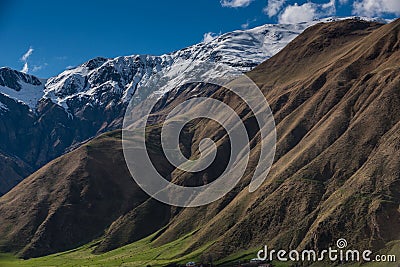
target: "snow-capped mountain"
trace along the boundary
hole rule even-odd
[[[43,97],[44,86],[47,79],[40,79],[34,76],[27,74],[8,68],[0,68],[0,93],[8,97],[16,100],[34,109],[37,105],[38,101]]]
[[[185,74],[196,69],[205,62],[215,63],[215,66],[224,65],[241,72],[245,72],[250,70],[279,51],[306,28],[310,26],[310,22],[296,25],[265,25],[249,30],[242,30],[224,34],[207,43],[203,42],[172,53],[159,56],[141,55],[134,55],[110,59],[98,58],[91,60],[73,69],[67,70],[55,77],[48,79],[43,96],[64,107],[73,109],[77,101],[86,104],[105,106],[118,104],[116,102],[128,102],[134,93],[139,102],[150,93],[162,94],[175,86],[178,81],[186,80]],[[140,88],[145,88],[149,80],[156,73],[169,81],[161,88],[155,88],[155,92],[143,92]],[[217,73],[210,70],[209,74]]]
[[[10,86],[0,80],[0,92],[25,103],[31,108],[35,108],[40,99],[50,99],[73,114],[77,106],[85,105],[110,107],[120,103],[127,103],[135,93],[135,100],[140,102],[150,94],[160,95],[173,88],[178,84],[190,79],[190,77],[185,77],[185,73],[191,73],[204,63],[210,62],[216,67],[222,65],[236,71],[247,72],[278,52],[303,31],[310,26],[320,22],[327,22],[345,18],[326,18],[321,20],[296,24],[268,24],[247,30],[239,30],[221,35],[208,42],[204,42],[167,54],[159,56],[143,55],[136,55],[120,57],[109,59],[99,57],[91,60],[81,65],[63,72],[56,77],[52,77],[45,81],[30,75],[25,75],[9,69],[5,69],[1,72],[14,72],[15,79],[10,78],[6,79],[15,83]],[[156,74],[166,80],[164,87],[154,88],[150,91],[146,90],[149,80]],[[206,74],[213,75],[221,75],[221,73],[210,69]],[[365,20],[377,20],[379,19],[359,18]]]

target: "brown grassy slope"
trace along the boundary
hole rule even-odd
[[[173,240],[185,229],[189,231],[201,227],[193,238],[193,249],[209,241],[218,241],[208,251],[218,259],[240,249],[249,248],[267,243],[278,248],[314,247],[321,248],[331,245],[339,238],[344,237],[352,244],[362,247],[379,248],[391,240],[400,239],[399,233],[393,229],[398,227],[400,218],[398,209],[400,201],[398,193],[399,179],[398,153],[389,153],[400,144],[390,133],[397,134],[395,128],[399,121],[400,90],[399,34],[400,20],[380,28],[373,24],[357,21],[349,21],[317,26],[309,29],[280,53],[248,74],[262,86],[276,116],[278,137],[277,158],[269,177],[262,189],[250,194],[243,190],[235,196],[230,196],[203,209],[187,209],[173,219],[168,228],[157,240],[160,244]],[[224,201],[230,204],[218,211]]]
[[[294,248],[303,246],[320,248],[332,244],[340,237],[346,237],[349,241],[364,247],[381,247],[388,241],[400,238],[396,232],[390,231],[383,236],[377,228],[387,229],[397,225],[399,218],[396,208],[388,211],[394,219],[387,223],[381,213],[374,212],[373,206],[387,198],[392,199],[394,207],[400,203],[395,189],[399,182],[398,171],[386,173],[385,169],[396,169],[395,160],[389,163],[382,155],[381,174],[369,177],[375,181],[386,184],[386,188],[375,186],[367,190],[354,187],[347,188],[346,183],[356,177],[362,181],[361,170],[378,168],[376,164],[371,168],[369,159],[378,147],[384,151],[386,145],[378,145],[399,120],[399,51],[399,21],[386,26],[358,21],[345,21],[330,24],[320,24],[307,30],[279,54],[264,63],[248,75],[262,87],[273,109],[277,125],[278,139],[276,162],[267,181],[262,189],[250,195],[244,187],[249,180],[249,176],[232,192],[223,199],[205,207],[193,209],[185,209],[172,219],[167,228],[155,241],[161,244],[171,241],[188,232],[199,229],[193,237],[192,246],[187,252],[209,242],[217,242],[208,252],[219,258],[241,249],[257,246],[267,242],[279,247]],[[201,138],[219,135],[220,131],[208,123],[200,122],[194,134],[192,149],[195,150]],[[228,103],[247,119],[246,111],[237,99],[220,89],[213,96]],[[109,231],[98,250],[107,250],[116,246],[112,233],[122,232],[116,227]],[[199,179],[198,175],[181,174],[176,172],[176,181]],[[331,196],[342,196],[344,191],[352,197],[335,199]],[[218,137],[220,148],[226,141]],[[252,151],[256,156],[257,145]],[[361,229],[356,234],[352,229]],[[378,220],[384,225],[376,225]],[[129,219],[125,223],[129,228]]]
[[[0,199],[0,229],[2,250],[9,251],[21,251],[24,257],[39,256],[72,248],[90,241],[102,235],[105,228],[121,215],[144,201],[147,197],[133,182],[125,165],[121,150],[121,141],[113,136],[105,135],[89,143],[70,153],[51,162],[29,177]]]

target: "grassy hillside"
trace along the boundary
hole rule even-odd
[[[191,253],[186,255],[181,253],[186,249],[193,232],[173,242],[157,247],[152,241],[158,233],[155,234],[136,242],[112,251],[99,255],[92,254],[94,247],[99,242],[95,241],[79,248],[65,252],[28,260],[22,260],[11,254],[0,254],[0,267],[80,267],[99,266],[103,267],[130,266],[134,267],[139,266],[164,266],[173,263],[183,264],[189,261],[200,261],[202,252],[206,250],[211,244],[206,245]],[[254,248],[246,251],[240,251],[214,263],[217,265],[232,265],[239,261],[244,262],[255,257],[258,249]],[[388,248],[378,252],[385,255],[400,255],[400,240],[391,243]],[[364,264],[362,266],[369,267],[399,267],[398,261],[394,263],[385,262]],[[293,263],[273,262],[273,265],[277,267],[292,266]],[[311,267],[322,267],[331,266],[326,262],[321,263],[316,263]],[[361,266],[357,263],[345,265],[351,267]]]
[[[148,265],[155,266],[161,266],[172,262],[183,263],[192,260],[198,260],[200,254],[210,245],[206,245],[191,253],[186,255],[182,254],[186,247],[193,233],[191,233],[172,242],[159,247],[155,246],[152,241],[157,233],[134,243],[106,253],[98,255],[91,254],[97,242],[95,241],[76,249],[39,258],[24,260],[19,259],[11,254],[0,254],[0,266],[4,267],[23,266],[29,267],[58,266],[62,267],[93,266],[108,266],[112,267],[117,266],[144,266]]]

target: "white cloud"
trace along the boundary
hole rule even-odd
[[[26,62],[28,59],[32,54],[34,50],[31,46],[26,53],[21,57],[21,60],[24,62]]]
[[[343,4],[347,4],[348,2],[348,0],[339,0],[339,3],[343,5]]]
[[[34,50],[32,47],[29,47],[29,48],[26,53],[24,53],[20,59],[24,64],[22,70],[21,68],[21,72],[26,73],[30,70],[29,69],[28,62],[27,62],[29,58],[32,54]]]
[[[250,3],[254,1],[255,0],[221,0],[220,2],[223,7],[247,7]]]
[[[251,20],[247,20],[245,24],[244,22],[241,26],[242,29],[248,29],[252,23],[256,22],[257,20],[257,18],[255,18]]]
[[[248,20],[247,22],[242,24],[241,27],[243,29],[248,29],[250,24],[250,23]]]
[[[302,5],[295,4],[287,6],[284,10],[279,16],[279,23],[286,24],[291,24],[311,21],[315,19],[328,16],[335,15],[336,11],[336,0],[330,0],[325,3],[318,3],[308,2]]]
[[[207,43],[211,41],[216,37],[218,36],[218,35],[212,32],[207,32],[209,33],[205,33],[203,36],[203,41],[201,42]]]
[[[291,24],[303,22],[312,21],[316,16],[316,11],[315,4],[309,2],[299,6],[297,3],[296,3],[285,8],[285,9],[279,17],[279,23],[284,24]]]
[[[22,73],[27,73],[29,70],[28,64],[29,63],[25,62],[23,68],[21,70]]]
[[[362,1],[358,1],[354,2],[353,7],[353,13],[357,15],[370,16],[379,16],[383,14],[394,14],[398,16],[400,15],[400,1],[398,0],[360,0]]]
[[[45,63],[41,65],[34,65],[32,69],[32,72],[36,72],[40,70],[41,70],[47,66],[48,66],[48,63]]]
[[[335,0],[331,0],[327,3],[325,3],[320,6],[325,9],[329,8],[333,8],[331,7],[335,8]]]
[[[40,70],[44,67],[42,65],[36,66],[38,65],[34,65],[32,71],[33,72],[35,72]]]
[[[331,0],[327,3],[322,4],[320,5],[316,5],[320,8],[318,17],[333,15],[336,13],[336,2],[335,0]]]
[[[287,0],[268,0],[268,4],[267,5],[263,10],[263,11],[266,15],[267,13],[269,17],[273,17],[273,16],[277,15],[282,8],[286,1]]]

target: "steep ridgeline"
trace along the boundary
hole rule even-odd
[[[224,34],[206,43],[200,43],[169,54],[159,56],[137,55],[109,59],[103,58],[95,58],[77,67],[65,71],[59,75],[45,80],[7,68],[0,68],[0,156],[7,158],[7,166],[0,173],[0,195],[6,192],[23,178],[49,161],[62,154],[73,145],[95,136],[99,133],[120,127],[126,106],[134,94],[137,104],[151,94],[161,95],[175,86],[176,82],[192,78],[185,76],[185,71],[195,69],[204,62],[209,62],[230,67],[234,70],[244,72],[250,70],[279,51],[306,28],[316,22],[294,25],[266,25],[248,30],[241,30]],[[150,81],[156,75],[169,81],[160,88],[147,89]],[[216,74],[211,68],[209,72],[211,76]]]
[[[333,246],[338,238],[346,238],[353,248],[378,250],[400,239],[400,173],[400,19],[387,25],[354,20],[311,26],[279,53],[257,67],[248,74],[262,89],[273,110],[277,128],[277,151],[274,164],[266,180],[256,192],[249,193],[248,188],[260,143],[257,126],[251,113],[239,98],[223,89],[201,84],[188,86],[183,90],[174,90],[165,95],[166,100],[154,114],[154,123],[146,137],[152,145],[149,152],[161,173],[176,183],[189,185],[213,181],[223,169],[229,156],[229,141],[224,130],[212,120],[199,119],[181,133],[182,151],[195,159],[199,156],[198,143],[205,138],[212,138],[218,146],[216,160],[208,169],[195,173],[187,173],[174,169],[159,151],[160,119],[179,103],[193,96],[209,96],[225,102],[238,113],[246,125],[251,143],[250,167],[235,189],[221,199],[204,207],[181,209],[167,206],[147,197],[131,179],[124,162],[119,131],[104,134],[75,150],[51,162],[29,177],[0,199],[0,238],[2,250],[17,252],[24,257],[35,257],[73,248],[100,237],[93,250],[100,253],[120,247],[162,229],[151,241],[151,247],[157,247],[191,234],[182,250],[182,256],[197,251],[216,260],[241,251],[257,249],[265,244],[276,249],[314,248],[318,250]],[[95,228],[93,221],[99,221]]]

